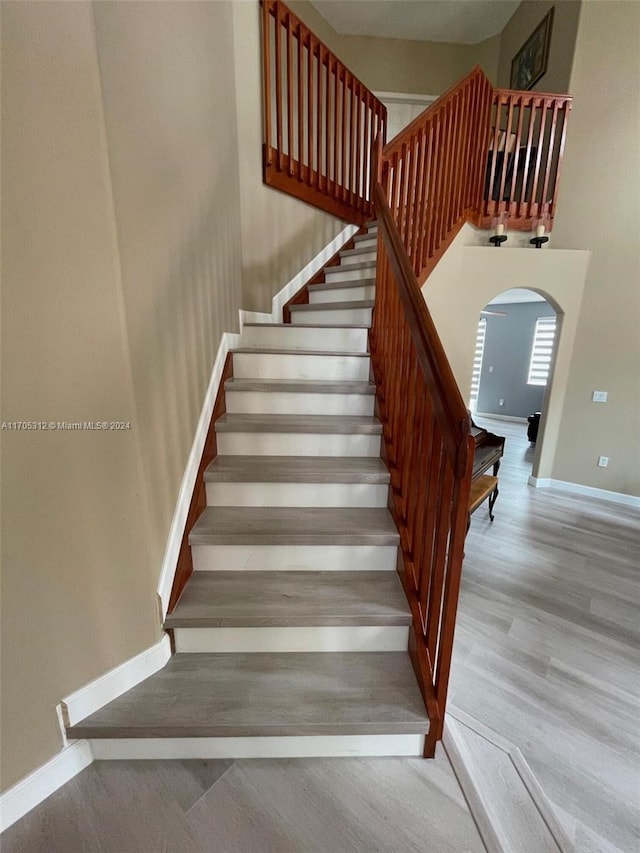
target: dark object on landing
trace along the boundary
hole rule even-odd
[[[527,420],[529,425],[527,431],[527,437],[530,443],[536,443],[540,421],[541,413],[537,412],[530,415]]]

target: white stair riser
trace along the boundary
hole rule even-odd
[[[376,457],[380,455],[380,435],[308,433],[260,433],[225,432],[217,434],[217,452],[222,455],[263,455],[286,456],[341,456]]]
[[[372,300],[375,296],[375,284],[355,287],[348,287],[337,289],[326,289],[310,290],[309,295],[309,302],[312,304],[319,304],[329,302],[350,302],[364,300]]]
[[[397,547],[390,545],[337,545],[315,546],[289,545],[191,545],[194,570],[199,571],[329,571],[396,571]]]
[[[256,327],[246,326],[243,331],[241,339],[242,347],[271,348],[298,350],[306,350],[352,352],[367,352],[368,340],[367,328],[335,328],[301,329],[291,324],[285,328],[278,326],[271,327],[265,326]]]
[[[308,325],[324,325],[328,326],[343,325],[361,325],[370,326],[371,322],[372,308],[350,308],[346,307],[342,309],[328,310],[324,310],[319,305],[317,309],[307,310],[299,312],[292,312],[291,316],[292,324],[299,326]]]
[[[243,482],[207,482],[206,487],[207,505],[213,506],[308,507],[355,507],[359,508],[387,506],[388,488],[387,484],[345,483],[287,483],[259,482],[255,483]]]
[[[371,262],[375,262],[377,257],[376,243],[374,242],[370,250],[366,252],[359,252],[356,255],[340,254],[340,266],[345,266],[353,264]],[[357,246],[358,250],[365,248],[360,242]]]
[[[291,392],[225,391],[225,403],[227,412],[236,414],[291,414],[372,416],[374,411],[374,395],[362,394],[314,394]]]
[[[375,278],[376,274],[376,268],[374,263],[364,268],[360,269],[350,269],[349,266],[338,266],[325,269],[325,283],[333,283],[341,281],[350,281]]]
[[[351,735],[255,737],[179,738],[93,739],[89,741],[95,760],[222,759],[310,757],[406,756],[422,757],[426,735],[406,734],[395,735]]]
[[[406,651],[408,646],[408,626],[350,626],[276,627],[195,628],[177,628],[174,632],[176,653],[275,653],[298,652],[369,652]]]
[[[368,381],[370,360],[368,356],[358,355],[349,355],[339,356],[326,354],[302,355],[294,353],[285,353],[281,354],[261,352],[251,353],[237,353],[233,355],[234,378],[277,379],[353,380],[360,381]]]

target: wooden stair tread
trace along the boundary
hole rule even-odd
[[[189,580],[175,609],[165,620],[165,628],[191,627],[243,627],[304,626],[407,625],[411,623],[410,610],[396,572],[360,571],[327,571],[323,572],[293,571],[253,572],[249,584],[243,573],[228,571],[195,572]]]
[[[219,737],[427,733],[429,722],[408,655],[404,652],[308,653],[177,654],[161,670],[68,730],[70,738]]]
[[[288,307],[291,312],[303,312],[313,310],[320,310],[324,311],[331,310],[337,310],[369,308],[374,308],[375,300],[356,300],[358,301],[344,302],[345,301],[337,302],[293,304]]]
[[[217,456],[206,469],[204,476],[205,481],[212,482],[349,483],[388,484],[391,476],[380,457],[247,456],[240,455]]]
[[[391,516],[386,508],[249,507],[206,507],[191,531],[188,542],[193,545],[398,545],[399,535]]]
[[[348,415],[291,415],[269,414],[231,414],[227,413],[217,420],[215,426],[217,432],[265,432],[327,434],[381,434],[382,428],[380,421],[376,417]]]
[[[325,275],[340,271],[341,272],[354,270],[361,271],[359,270],[370,269],[375,270],[377,261],[374,259],[372,260],[351,264],[339,265],[328,267],[326,267],[324,271]]]
[[[359,287],[374,286],[376,282],[375,276],[371,278],[359,279],[344,281],[335,281],[309,285],[307,289],[309,293],[320,291],[343,289],[347,289],[351,288],[355,289]],[[350,266],[345,268],[351,268]]]
[[[472,482],[471,487],[469,501],[469,514],[473,513],[489,496],[494,491],[498,484],[498,478],[491,475],[482,475]]]

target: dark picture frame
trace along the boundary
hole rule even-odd
[[[543,77],[547,70],[553,20],[554,7],[552,7],[514,57],[511,64],[510,88],[517,90],[529,90]]]

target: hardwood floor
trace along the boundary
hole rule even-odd
[[[576,842],[578,852],[638,851],[638,807],[640,803],[638,735],[640,680],[638,672],[640,517],[636,509],[550,490],[527,487],[534,452],[526,440],[526,424],[479,419],[479,424],[507,437],[505,456],[500,471],[500,496],[495,507],[495,521],[491,523],[483,506],[474,514],[467,542],[452,674],[450,700],[458,707],[519,746]]]
[[[549,490],[534,490],[526,485],[533,454],[526,440],[526,425],[485,421],[489,428],[508,437],[493,525],[483,506],[474,514],[467,543],[450,697],[456,706],[519,746],[581,853],[633,853],[638,850],[638,586],[640,527],[637,510]],[[91,766],[2,835],[2,853],[250,853],[381,851],[385,853],[482,851],[483,847],[441,746],[435,762],[412,759],[310,759],[225,761],[101,762]]]
[[[442,751],[434,762],[417,759],[297,759],[225,761],[124,761],[95,763],[1,835],[1,853],[303,853],[371,853],[483,853],[484,848],[446,757]]]

